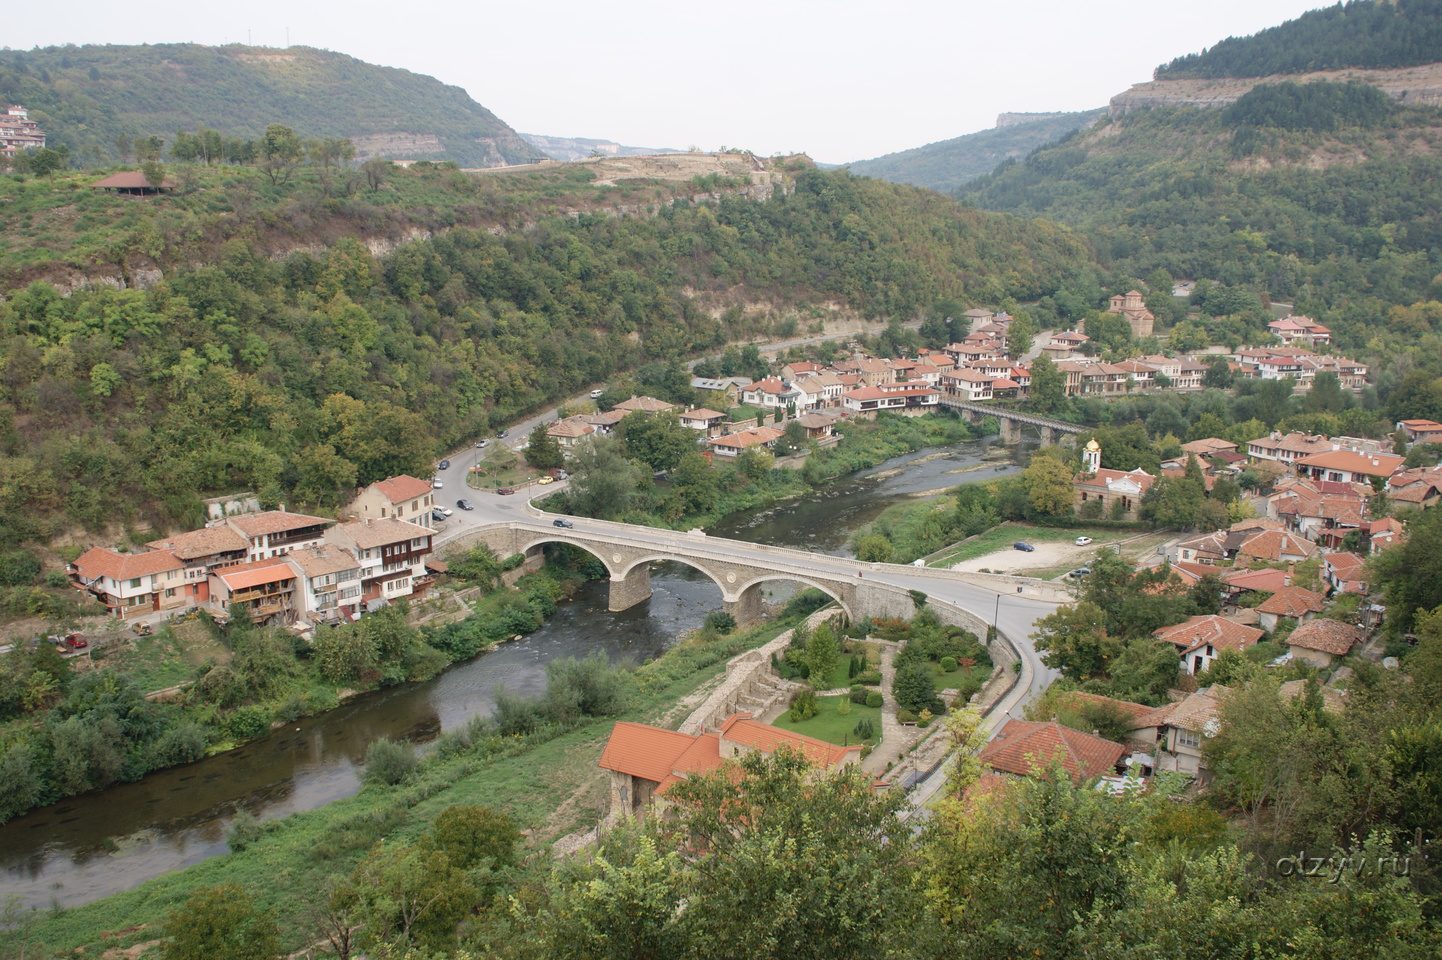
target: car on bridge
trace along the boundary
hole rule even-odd
[[[1026,552],[1034,552],[1035,549],[1033,545],[1023,541],[1018,541],[1013,544],[1013,549]]]
[[[553,526],[560,528],[573,528],[574,525],[572,521],[567,520],[563,518],[557,518],[553,520]]]
[[[1074,542],[1078,546],[1085,546],[1090,544],[1093,542],[1092,538],[1085,536],[1078,536]]]

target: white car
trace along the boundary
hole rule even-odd
[[[603,395],[604,391],[600,389],[597,389],[590,392],[590,399],[598,399]]]
[[[1081,536],[1075,539],[1075,545],[1080,546],[1085,546],[1090,544],[1093,542],[1092,538],[1085,536]]]
[[[454,510],[448,507],[438,507],[441,511],[446,517],[450,517],[454,514]]]
[[[444,485],[442,480],[438,479],[434,479],[432,485],[434,489],[442,489]]]

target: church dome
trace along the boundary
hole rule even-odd
[[[1084,449],[1091,452],[1100,452],[1100,446],[1094,437],[1088,443]]]

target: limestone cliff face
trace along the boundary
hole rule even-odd
[[[1153,81],[1136,85],[1111,99],[1110,111],[1113,118],[1136,108],[1162,106],[1226,107],[1257,85],[1282,82],[1305,83],[1319,81],[1345,82],[1358,81],[1376,85],[1395,100],[1406,103],[1442,105],[1442,62],[1415,67],[1384,70],[1353,69],[1251,78],[1186,79]]]

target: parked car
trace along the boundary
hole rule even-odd
[[[1093,542],[1092,538],[1085,536],[1078,536],[1074,542],[1078,546],[1085,546],[1090,544]]]
[[[477,448],[482,449],[486,448],[489,444],[490,440],[488,439],[483,439],[478,441],[476,445]]]
[[[72,649],[77,650],[87,648],[90,644],[78,633],[71,632],[65,635],[63,639],[65,644]]]
[[[919,558],[912,562],[912,566],[920,568],[926,566],[925,559]]]
[[[438,507],[445,517],[449,517],[453,515],[454,511],[450,508],[446,507]]]
[[[442,489],[444,485],[442,480],[438,479],[434,479],[432,485],[434,489]]]
[[[546,485],[554,482],[554,478],[548,475],[544,475],[537,480],[538,485]]]
[[[434,521],[444,521],[446,515],[441,508],[437,507],[431,511],[431,516]]]
[[[1091,571],[1089,567],[1083,567],[1072,570],[1068,573],[1068,577],[1078,580],[1082,579],[1090,575]]]
[[[496,490],[498,495],[513,495],[516,491],[510,487],[501,487]],[[468,506],[466,509],[470,509]]]
[[[599,389],[595,389],[589,393],[590,399],[594,400],[600,398],[603,394],[605,390]]]
[[[450,468],[450,462],[447,458],[443,460],[438,463],[438,469],[443,470]]]
[[[1026,552],[1033,552],[1035,548],[1030,544],[1023,541],[1018,541],[1013,544],[1013,549]]]
[[[474,509],[472,502],[466,499],[459,499],[456,503],[460,509],[469,511]]]
[[[133,624],[131,630],[138,636],[144,637],[152,635],[153,631],[152,625],[148,622],[144,621],[140,621]]]
[[[553,526],[561,528],[571,528],[575,525],[571,521],[561,518],[553,519]]]

